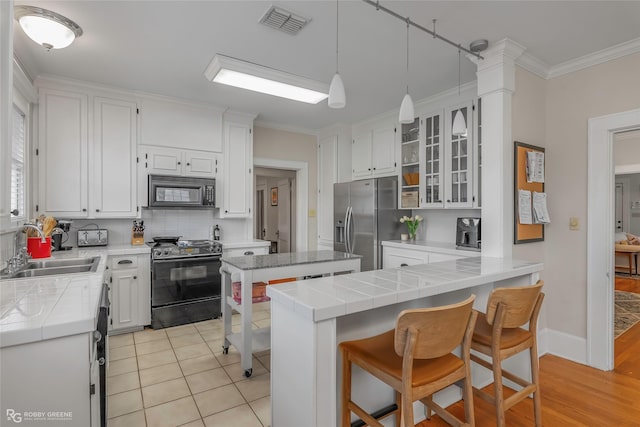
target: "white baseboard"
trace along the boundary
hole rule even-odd
[[[563,332],[545,328],[539,332],[539,355],[552,354],[582,364],[587,364],[587,347],[586,338],[580,337]]]

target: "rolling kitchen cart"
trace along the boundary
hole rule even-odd
[[[270,327],[252,329],[252,303],[253,283],[285,278],[332,274],[340,272],[360,272],[361,256],[328,250],[261,255],[249,255],[227,258],[223,256],[220,271],[222,275],[222,314],[224,325],[224,337],[223,350],[226,354],[231,344],[241,353],[241,364],[245,377],[250,377],[252,373],[252,353],[270,349]],[[231,276],[236,274],[240,276],[241,288],[241,303],[236,302],[232,295],[232,283]],[[241,331],[237,333],[232,333],[231,315],[234,309],[241,315]]]

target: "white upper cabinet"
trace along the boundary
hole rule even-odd
[[[136,176],[137,116],[137,105],[135,101],[118,96],[99,96],[89,92],[85,93],[47,88],[40,88],[39,116],[40,120],[38,157],[39,161],[39,192],[36,210],[56,217],[77,218],[129,218],[138,216]],[[92,132],[87,132],[90,124]]]
[[[352,142],[352,180],[394,175],[398,173],[396,157],[396,126],[395,122],[386,121],[369,127],[364,127],[354,134]]]
[[[138,211],[136,186],[137,112],[137,106],[136,102],[100,97],[94,97],[93,141],[92,145],[93,159],[93,181],[91,186],[93,190],[89,196],[91,213],[95,218],[106,217],[110,218],[123,217],[135,217]]]
[[[318,210],[317,214],[318,218],[318,245],[324,247],[329,247],[333,248],[333,232],[334,228],[333,219],[333,184],[337,182],[338,176],[338,136],[333,136],[321,139],[318,145],[318,199],[317,204]]]
[[[218,152],[222,151],[222,110],[215,107],[195,105],[170,100],[148,97],[140,97],[140,144],[167,147],[178,147],[197,150]]]
[[[45,89],[41,89],[39,95],[39,142],[38,146],[39,200],[35,209],[40,213],[44,212],[57,217],[85,218],[89,216],[87,171],[88,164],[88,95],[81,93]]]
[[[216,177],[216,168],[219,155],[215,153],[209,152],[150,146],[141,146],[139,148],[139,152],[143,162],[141,168],[145,170],[145,174],[188,176],[214,178]]]
[[[421,191],[421,198],[420,203],[422,207],[444,207],[444,181],[443,176],[444,154],[443,121],[443,114],[441,110],[440,112],[429,114],[422,119],[425,137],[424,140],[424,147],[421,151],[424,157],[424,161],[421,165],[423,171],[421,175],[424,177],[421,184],[425,191]]]
[[[224,148],[224,172],[222,178],[222,205],[220,209],[220,216],[228,218],[239,217],[249,217],[251,213],[251,203],[253,191],[253,117],[249,118],[238,114],[232,114],[229,119],[225,118],[223,136]],[[217,190],[217,199],[221,193]],[[216,189],[220,188],[218,181]]]

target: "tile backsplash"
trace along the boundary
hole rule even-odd
[[[247,240],[247,219],[219,219],[217,211],[203,210],[149,210],[145,209],[142,213],[142,219],[145,227],[144,234],[145,241],[151,241],[154,236],[174,235],[180,236],[184,239],[208,239],[211,226],[219,225],[221,232],[221,240]],[[75,219],[72,223],[68,236],[63,236],[63,245],[77,247],[77,230],[85,228],[100,228],[107,229],[109,233],[109,245],[130,244],[133,219],[97,219],[93,220]],[[6,260],[13,255],[14,236],[15,232],[0,233],[0,269],[4,267]]]

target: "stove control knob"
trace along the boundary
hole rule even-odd
[[[169,250],[167,249],[164,250],[164,255],[167,256],[165,255],[169,255]]]
[[[161,254],[161,250],[155,250],[154,252],[154,256],[160,256]]]

